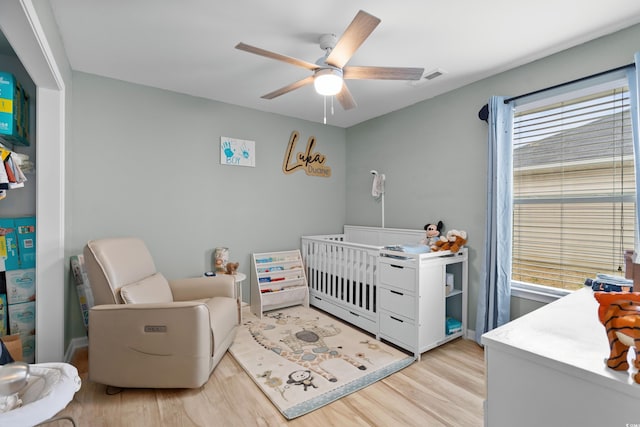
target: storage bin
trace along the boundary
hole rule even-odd
[[[0,71],[0,138],[4,139],[12,143],[25,146],[29,146],[29,97],[20,84],[11,73],[3,72]]]
[[[446,320],[446,334],[449,335],[459,332],[461,332],[462,328],[462,326],[461,322],[457,319],[450,317],[449,316]]]

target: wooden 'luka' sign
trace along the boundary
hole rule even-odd
[[[313,151],[316,140],[314,136],[309,137],[305,152],[294,153],[295,148],[300,136],[298,131],[293,131],[290,137],[284,159],[283,166],[283,173],[290,174],[299,170],[304,170],[307,175],[323,177],[331,177],[331,168],[325,165],[326,158],[323,154]]]

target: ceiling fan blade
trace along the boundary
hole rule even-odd
[[[269,93],[262,96],[261,98],[266,99],[272,99],[304,86],[310,84],[312,84],[314,80],[314,76],[308,76],[308,77],[288,85]]]
[[[272,52],[270,51],[246,44],[241,42],[236,45],[235,48],[241,50],[269,58],[281,61],[313,71],[318,68],[319,68],[317,64],[311,63],[306,61]]]
[[[336,45],[327,58],[326,62],[331,65],[342,69],[356,51],[369,36],[381,21],[380,19],[361,10],[360,10],[337,42]]]
[[[344,110],[348,110],[356,107],[357,105],[354,99],[349,90],[344,82],[343,83],[342,89],[336,96],[336,97]]]
[[[424,72],[424,68],[413,68],[391,67],[358,66],[357,66],[348,66],[343,69],[343,79],[370,79],[393,80],[419,80]]]

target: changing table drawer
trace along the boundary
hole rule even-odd
[[[380,284],[387,285],[415,293],[416,273],[416,269],[412,266],[407,266],[400,262],[386,261],[380,261],[379,266],[380,269],[379,274]]]
[[[393,342],[408,350],[413,350],[417,348],[417,331],[413,322],[403,319],[399,316],[397,316],[384,312],[380,312],[379,321],[380,319],[380,336]]]
[[[412,295],[408,295],[400,291],[380,287],[379,301],[379,305],[381,309],[394,313],[399,314],[410,319],[415,319],[415,297]]]

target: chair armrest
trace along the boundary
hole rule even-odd
[[[89,331],[91,338],[102,339],[104,334],[116,336],[116,340],[120,342],[131,340],[131,344],[134,348],[137,343],[135,336],[150,334],[153,337],[163,335],[165,338],[171,336],[183,337],[186,341],[199,335],[198,340],[206,343],[209,348],[211,328],[209,308],[205,303],[197,301],[186,301],[180,302],[137,304],[105,304],[92,307],[89,313],[91,325]],[[167,346],[161,340],[159,344],[163,347]]]
[[[151,388],[178,387],[197,387],[208,378],[213,350],[213,344],[209,310],[205,303],[197,302],[173,302],[169,303],[137,304],[111,304],[92,307],[89,314],[89,372],[91,380],[104,384],[122,387],[147,387]]]
[[[225,296],[223,297],[237,298],[235,283],[235,277],[231,275],[217,275],[219,276],[190,278],[169,280],[169,284],[173,295],[174,301],[190,301]]]

